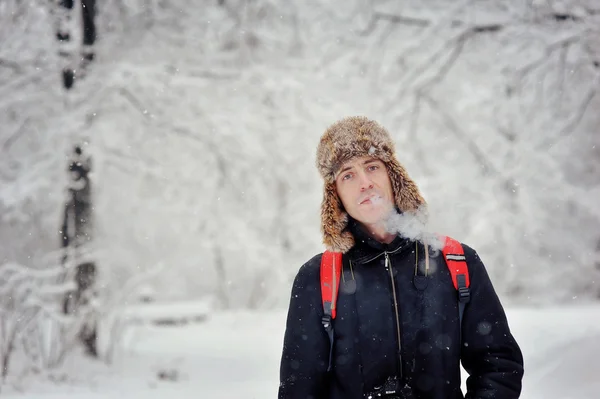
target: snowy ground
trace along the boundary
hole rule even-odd
[[[173,398],[275,398],[277,393],[279,360],[285,316],[284,312],[254,314],[244,313],[213,315],[206,323],[183,327],[168,327],[138,328],[130,330],[123,344],[123,350],[113,366],[109,367],[75,356],[71,357],[61,370],[53,373],[53,380],[27,377],[3,386],[2,397],[16,399],[56,399],[60,398],[83,399],[115,397],[164,398],[166,394]],[[541,309],[508,309],[512,330],[522,346],[526,363],[526,375],[522,397],[528,399],[596,399],[600,397],[600,365],[597,361],[600,357],[600,305]],[[158,378],[161,372],[168,376],[174,375],[176,381]]]

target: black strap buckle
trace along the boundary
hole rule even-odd
[[[459,302],[464,303],[466,303],[470,301],[470,291],[466,284],[466,277],[464,274],[460,274],[456,276],[458,288],[458,294]]]
[[[321,320],[324,327],[324,328],[328,330],[332,328],[332,316],[327,314],[322,316],[322,320]]]
[[[458,291],[459,301],[459,302],[466,303],[470,301],[470,291],[468,287],[460,287]]]

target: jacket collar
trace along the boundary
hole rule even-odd
[[[355,244],[349,252],[349,256],[352,261],[356,263],[368,263],[378,258],[386,253],[395,253],[400,252],[410,247],[412,242],[413,241],[398,234],[392,242],[388,244],[380,242],[369,236],[360,224],[350,217],[349,224],[349,229],[355,239]]]

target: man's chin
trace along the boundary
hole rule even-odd
[[[366,225],[376,225],[385,223],[389,217],[389,212],[383,212],[380,210],[376,212],[363,212],[356,220]]]

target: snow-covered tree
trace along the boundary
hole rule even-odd
[[[65,180],[63,163],[74,138],[85,138],[95,166],[97,244],[103,260],[99,275],[108,290],[117,290],[127,278],[160,262],[168,266],[153,280],[158,297],[216,296],[223,307],[261,307],[285,304],[291,279],[302,263],[321,250],[319,227],[320,181],[313,162],[318,138],[329,124],[346,115],[363,114],[381,121],[395,137],[400,158],[422,188],[431,208],[433,229],[456,237],[477,249],[487,265],[500,293],[515,300],[543,302],[574,297],[597,297],[600,271],[594,266],[600,238],[598,116],[599,5],[594,0],[552,1],[372,1],[364,0],[283,4],[268,0],[227,0],[201,4],[189,0],[159,1],[109,1],[98,3],[96,57],[84,80],[67,95],[60,90],[60,72],[52,16],[46,2],[6,0],[0,7],[0,146],[0,235],[6,259],[25,264],[57,247],[56,235]]]

